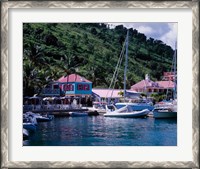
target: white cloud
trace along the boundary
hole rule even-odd
[[[132,28],[138,30],[138,32],[143,33],[149,38],[151,37],[155,39],[161,40],[166,44],[172,47],[173,48],[175,48],[175,44],[177,40],[177,23],[171,23],[161,22],[163,23],[155,22],[148,22],[144,23],[109,23],[110,27],[113,28],[118,25],[122,25],[127,28]]]
[[[154,29],[153,31],[152,27],[146,26],[140,26],[136,28],[139,32],[143,33],[148,36],[154,33]]]
[[[169,23],[168,26],[170,30],[167,32],[162,36],[161,37],[160,39],[164,42],[169,45],[174,49],[175,48],[175,44],[177,41],[177,23]]]

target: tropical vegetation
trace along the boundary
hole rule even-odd
[[[102,23],[23,23],[23,89],[24,95],[29,96],[40,92],[42,88],[46,86],[49,82],[57,80],[62,76],[68,75],[72,73],[76,73],[93,82],[93,87],[100,88],[108,88],[110,83],[121,51],[124,43],[127,32],[127,28],[122,25],[111,28],[108,24]],[[127,77],[127,88],[141,80],[144,79],[145,74],[149,74],[152,80],[160,80],[164,71],[170,71],[173,54],[174,52],[172,48],[161,41],[152,38],[148,38],[143,34],[132,28],[129,31],[129,54]],[[115,88],[123,88],[123,73],[124,65],[121,65]]]

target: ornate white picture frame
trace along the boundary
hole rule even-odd
[[[1,167],[4,168],[73,168],[77,167],[92,168],[157,168],[178,168],[198,168],[199,166],[199,92],[198,82],[199,72],[199,2],[195,1],[158,1],[160,2],[152,1],[79,1],[3,1],[1,4],[1,77],[2,81],[1,86],[1,150],[2,160]],[[11,43],[9,40],[10,36],[9,31],[10,27],[9,26],[10,20],[12,19],[9,12],[13,9],[42,9],[40,8],[51,9],[114,9],[134,9],[162,9],[166,8],[175,10],[178,9],[191,9],[192,13],[192,83],[192,137],[192,160],[186,161],[149,161],[148,158],[144,158],[144,160],[140,161],[120,161],[83,161],[78,158],[74,161],[55,161],[51,160],[43,161],[14,161],[10,160],[11,152],[12,148],[9,143],[9,127],[11,125],[9,114],[10,106],[12,106],[9,101],[10,92],[9,88],[11,84],[9,82],[9,76],[13,76],[9,72],[10,67],[9,64],[9,56],[10,52],[9,44]]]

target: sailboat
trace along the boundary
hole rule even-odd
[[[130,118],[139,117],[143,117],[147,116],[147,115],[150,111],[147,109],[146,109],[139,111],[134,111],[130,105],[127,104],[129,103],[124,103],[126,104],[122,107],[118,109],[116,106],[112,105],[106,105],[106,114],[105,112],[104,117],[119,117],[126,118],[126,117]],[[129,31],[127,31],[127,34],[125,42],[126,44],[125,64],[124,75],[124,99],[125,101],[126,91],[126,74],[127,70],[128,56],[128,41]]]
[[[176,48],[174,53],[172,67],[174,74],[174,85],[173,96],[173,100],[167,101],[169,102],[164,102],[161,104],[159,104],[155,105],[155,107],[153,111],[153,117],[156,118],[177,118],[177,94],[176,96],[177,91],[176,88],[177,90],[176,84],[177,86],[177,80],[176,63],[177,58],[176,54],[177,56]]]

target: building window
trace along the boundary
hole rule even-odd
[[[82,84],[78,84],[78,90],[83,90],[83,85]]]
[[[83,90],[89,90],[89,85],[87,84],[86,85],[85,84],[83,88],[85,89]]]
[[[53,85],[53,89],[59,89],[59,85]]]
[[[90,88],[89,84],[78,84],[78,88],[77,86],[78,90],[86,90],[86,91],[90,90]]]
[[[64,91],[73,91],[74,90],[74,86],[71,84],[65,84],[63,88],[64,88]]]

